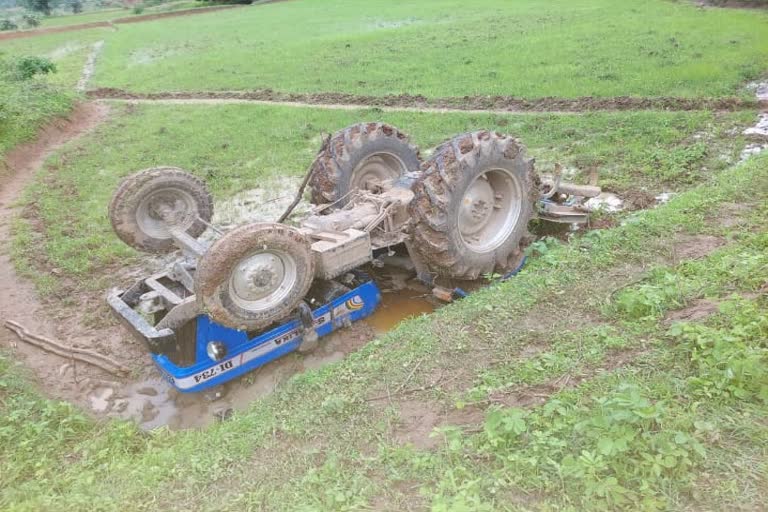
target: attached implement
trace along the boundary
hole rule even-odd
[[[429,160],[422,162],[417,148],[397,128],[381,123],[363,123],[346,128],[325,141],[308,173],[313,208],[311,214],[293,224],[262,222],[246,224],[224,233],[212,226],[213,202],[204,182],[181,169],[169,167],[149,169],[127,177],[114,194],[108,211],[116,234],[128,245],[149,253],[179,252],[179,257],[165,271],[139,281],[127,290],[113,293],[107,298],[113,310],[146,345],[163,373],[180,391],[197,391],[220,384],[294,350],[310,350],[318,338],[373,313],[381,297],[375,283],[359,270],[377,255],[400,245],[406,247],[421,280],[436,287],[442,281],[474,279],[497,270],[505,271],[517,265],[532,217],[582,222],[587,215],[569,200],[568,190],[588,197],[600,189],[560,183],[558,175],[542,186],[520,141],[509,136],[484,130],[460,135],[437,147]],[[201,235],[209,229],[217,235],[212,243],[205,242]]]

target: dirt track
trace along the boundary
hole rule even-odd
[[[668,97],[647,98],[626,96],[601,98],[597,97],[563,98],[548,97],[535,99],[525,99],[506,96],[469,96],[450,98],[427,98],[423,96],[403,94],[399,95],[371,96],[340,93],[283,93],[268,89],[248,91],[218,91],[139,93],[111,88],[99,88],[87,92],[88,98],[143,101],[165,101],[210,103],[217,102],[250,102],[299,106],[309,106],[344,109],[373,107],[423,111],[460,112],[580,112],[603,111],[658,110],[687,111],[698,110],[728,111],[749,110],[768,106],[768,102],[737,98],[690,98]]]
[[[71,331],[67,331],[67,326],[54,321],[53,311],[47,311],[37,298],[34,288],[30,282],[19,278],[16,274],[10,257],[11,227],[13,219],[18,213],[15,203],[49,155],[65,144],[93,130],[107,118],[109,108],[104,105],[88,103],[78,105],[67,119],[59,119],[42,129],[34,141],[19,146],[6,155],[5,162],[8,172],[0,182],[0,265],[0,280],[3,284],[3,292],[0,296],[0,323],[10,320],[16,321],[35,333],[58,339],[67,345],[85,342],[75,335],[70,337]],[[64,367],[67,361],[21,342],[8,330],[0,325],[0,347],[15,349],[14,353],[23,360],[46,389],[53,390],[54,396],[82,403],[77,396],[83,396]],[[79,378],[83,379],[91,375],[81,364]]]
[[[80,24],[46,28],[31,30],[0,33],[0,41],[32,37],[48,34],[75,31],[94,28],[99,28],[110,27],[116,24],[129,24],[165,18],[202,14],[228,9],[236,8],[241,6],[226,5],[226,6],[208,7],[142,15],[128,16],[107,21],[100,21]]]

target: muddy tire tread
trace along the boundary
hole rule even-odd
[[[420,165],[419,149],[411,143],[408,135],[391,125],[384,123],[362,122],[348,127],[335,133],[325,142],[318,152],[310,168],[311,176],[310,180],[311,202],[316,205],[326,204],[335,202],[346,193],[343,181],[352,169],[347,169],[353,150],[363,147],[369,142],[385,137],[405,144],[408,150],[415,154],[416,160]]]
[[[124,178],[113,194],[108,207],[108,213],[113,230],[124,243],[140,251],[151,253],[165,253],[173,251],[176,247],[171,239],[162,240],[143,236],[135,223],[131,214],[135,207],[137,202],[141,200],[140,192],[146,185],[156,180],[163,179],[171,183],[182,183],[188,186],[188,190],[201,208],[198,212],[200,217],[209,224],[213,216],[213,199],[204,181],[188,172],[176,167],[154,167],[137,172]],[[197,237],[203,233],[207,227],[205,223],[197,221],[186,231],[190,236]]]
[[[216,241],[199,261],[195,279],[195,292],[200,310],[209,315],[214,321],[228,327],[241,330],[254,330],[263,328],[288,316],[305,297],[314,280],[314,261],[309,241],[296,229],[287,225],[271,223],[251,223],[235,229]],[[280,248],[294,257],[297,265],[298,283],[287,297],[274,307],[265,311],[255,312],[242,310],[227,300],[229,277],[234,266],[239,260],[251,253],[261,245]]]
[[[422,174],[412,187],[415,195],[409,206],[409,213],[414,223],[412,227],[412,240],[408,247],[428,266],[429,271],[439,276],[458,279],[474,279],[485,273],[492,272],[496,266],[505,266],[499,262],[510,256],[517,247],[510,249],[509,245],[502,251],[510,254],[497,254],[492,257],[468,259],[467,252],[457,248],[450,235],[449,208],[452,196],[463,175],[470,172],[479,159],[498,152],[506,161],[515,161],[520,158],[515,165],[523,166],[524,172],[521,180],[528,200],[521,214],[526,227],[514,235],[516,247],[527,235],[527,223],[533,215],[535,202],[538,198],[538,179],[534,171],[532,159],[525,159],[525,148],[519,140],[500,133],[483,130],[459,135],[439,145],[429,159],[422,164]]]

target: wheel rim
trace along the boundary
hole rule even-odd
[[[292,256],[282,251],[274,250],[264,250],[241,259],[232,270],[229,282],[229,294],[234,304],[245,310],[256,312],[267,310],[281,303],[290,293],[298,278],[296,261]]]
[[[143,233],[150,237],[158,239],[165,239],[172,238],[168,227],[175,226],[185,231],[190,228],[198,217],[196,201],[192,195],[186,191],[175,188],[164,188],[150,192],[140,202],[136,211],[136,218],[137,224]]]
[[[522,200],[522,188],[517,178],[505,169],[489,169],[475,178],[465,192],[460,205],[458,221],[459,232],[465,245],[475,252],[484,253],[494,250],[505,242],[513,232],[521,216]]]
[[[368,190],[376,190],[385,181],[399,178],[407,170],[403,161],[397,156],[391,153],[381,152],[369,156],[359,163],[352,173],[352,179],[350,185],[351,190],[357,189]]]

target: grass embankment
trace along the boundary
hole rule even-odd
[[[744,141],[729,138],[733,128],[752,119],[753,113],[719,115],[703,112],[677,113],[642,112],[577,115],[496,115],[385,113],[373,110],[336,111],[243,105],[214,106],[162,106],[114,107],[111,123],[48,162],[48,168],[27,193],[26,221],[19,222],[15,242],[16,260],[21,270],[37,279],[40,291],[66,299],[74,288],[102,289],[117,284],[103,280],[114,278],[110,268],[124,265],[135,253],[115,238],[104,212],[113,191],[121,177],[141,169],[161,165],[173,165],[188,169],[207,181],[218,201],[248,188],[274,188],[282,176],[302,177],[312,160],[323,134],[363,120],[376,119],[394,124],[413,136],[414,141],[425,151],[454,134],[483,127],[518,135],[537,159],[540,172],[551,170],[556,160],[581,171],[576,179],[587,179],[591,170],[599,170],[602,186],[628,194],[634,201],[653,203],[653,196],[661,191],[680,190],[711,177],[734,159]]]
[[[739,95],[744,81],[755,79],[765,71],[760,63],[768,59],[768,13],[726,9],[699,9],[693,3],[656,0],[645,2],[618,2],[607,0],[516,1],[482,0],[470,3],[452,0],[413,3],[378,0],[365,2],[324,0],[283,2],[201,16],[124,26],[110,37],[94,85],[142,92],[268,89],[287,92],[342,92],[375,95],[410,93],[433,97],[479,95],[508,95],[527,98],[597,96],[678,96],[689,97]]]
[[[68,509],[349,510],[369,508],[452,510],[625,508],[630,509],[759,509],[766,500],[768,358],[765,285],[768,268],[768,156],[726,171],[710,182],[678,196],[665,206],[635,214],[621,227],[586,234],[567,245],[549,243],[516,279],[481,291],[430,316],[408,322],[337,364],[296,376],[274,394],[253,404],[251,409],[204,431],[139,433],[128,423],[92,423],[69,406],[40,399],[11,370],[0,382],[0,457],[6,470],[0,473],[0,506],[12,510]],[[669,311],[695,304],[703,298],[718,304],[721,312],[688,324],[670,326],[663,318]],[[707,256],[695,261],[680,260],[687,255]]]
[[[50,75],[28,76],[29,72],[19,67],[20,60],[7,58],[0,54],[0,178],[7,172],[3,158],[6,152],[18,144],[31,138],[44,122],[55,116],[65,114],[71,107],[73,96],[51,82]]]

